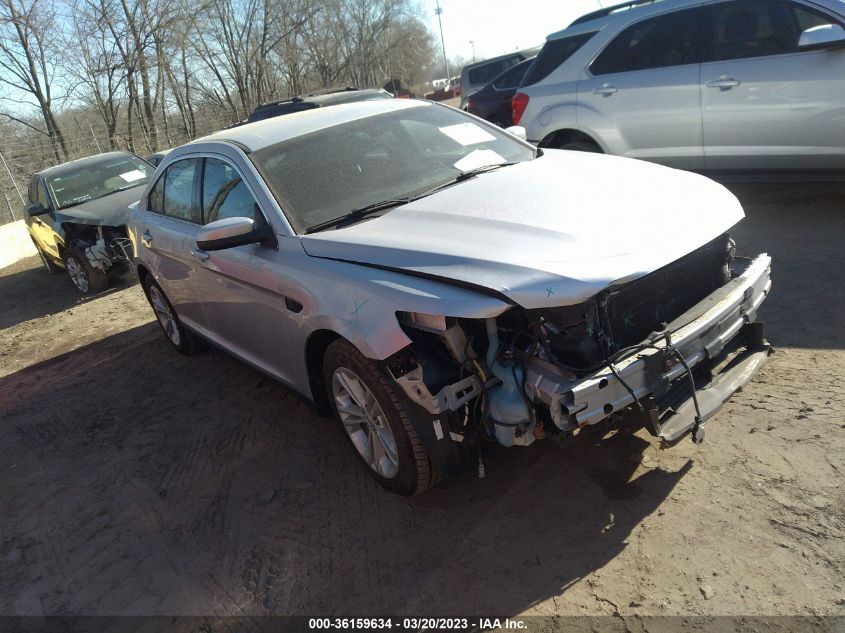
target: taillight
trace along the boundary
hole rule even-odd
[[[514,126],[518,125],[527,107],[529,100],[529,96],[523,93],[517,92],[512,99],[512,117]]]

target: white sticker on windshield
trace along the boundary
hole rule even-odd
[[[438,128],[440,131],[462,145],[467,146],[496,140],[494,136],[479,126],[473,123],[464,123],[460,124]]]
[[[495,151],[486,149],[484,150],[475,150],[460,160],[454,163],[454,167],[462,171],[466,171],[480,167],[499,164],[506,162],[504,158]]]
[[[131,171],[120,174],[120,176],[124,181],[129,182],[133,182],[145,178],[145,174],[139,170],[131,170]]]

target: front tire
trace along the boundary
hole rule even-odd
[[[417,496],[432,486],[430,461],[404,407],[408,404],[404,395],[400,394],[383,368],[376,362],[366,358],[346,340],[339,339],[330,344],[324,356],[324,382],[332,408],[354,449],[372,477],[386,489],[403,496]]]
[[[79,292],[86,294],[92,294],[104,291],[108,286],[108,278],[106,273],[92,266],[85,255],[80,251],[74,248],[69,248],[64,252],[63,259],[66,270],[72,282]]]
[[[183,355],[194,355],[203,349],[202,341],[182,324],[172,306],[160,286],[153,280],[151,276],[147,276],[144,280],[143,285],[146,296],[154,312],[160,327],[175,350]]]

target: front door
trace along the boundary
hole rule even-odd
[[[290,280],[285,279],[279,260],[284,256],[274,245],[250,244],[201,254],[203,259],[199,285],[204,288],[203,307],[211,338],[245,360],[284,381],[290,382],[288,332],[290,318],[297,312],[297,302],[289,296]],[[238,169],[226,160],[208,157],[204,161],[201,192],[203,218],[206,223],[233,217],[247,217],[257,223],[267,222],[249,186]]]
[[[40,203],[49,212],[33,217],[29,225],[32,233],[44,253],[57,260],[61,260],[58,238],[55,228],[56,219],[55,208],[48,195],[45,183],[40,177],[35,177],[32,181],[29,188],[29,203]]]
[[[701,73],[705,167],[712,170],[845,169],[845,121],[842,114],[845,101],[845,50],[798,51],[801,32],[809,28],[834,23],[834,19],[817,9],[790,0],[744,0],[713,5],[708,30],[708,54]]]

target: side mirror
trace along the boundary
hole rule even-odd
[[[209,251],[222,250],[238,246],[263,242],[273,238],[273,232],[267,225],[257,224],[251,219],[244,217],[234,217],[220,220],[205,225],[198,231],[196,239],[197,247],[202,250]]]
[[[49,209],[45,208],[41,203],[36,202],[31,204],[27,206],[26,211],[27,215],[31,217],[42,215],[49,212]]]
[[[845,29],[840,25],[829,24],[815,27],[806,30],[801,34],[798,45],[800,51],[811,50],[845,48]]]
[[[525,128],[520,126],[510,126],[504,130],[515,136],[523,141],[527,139],[527,134]]]

